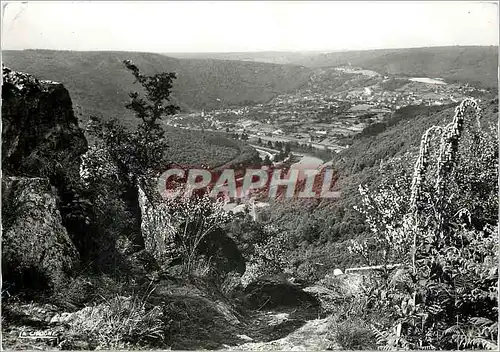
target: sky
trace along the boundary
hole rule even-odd
[[[293,51],[327,51],[457,45],[498,45],[499,35],[498,12],[498,2],[429,1],[425,2],[299,1],[233,1],[116,2],[89,1],[73,2],[2,2],[2,49],[24,49],[28,48],[70,50],[115,50],[171,53],[204,52]]]

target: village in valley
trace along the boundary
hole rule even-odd
[[[410,105],[443,105],[458,102],[465,98],[486,91],[467,84],[447,82],[439,78],[385,76],[373,71],[348,66],[316,69],[305,86],[290,94],[281,94],[265,103],[242,106],[227,106],[221,101],[221,108],[209,111],[205,110],[174,115],[165,121],[167,125],[189,129],[199,129],[225,132],[237,137],[266,143],[270,146],[277,142],[287,142],[306,147],[337,152],[348,146],[347,139],[359,133],[368,125],[382,121],[398,109]]]

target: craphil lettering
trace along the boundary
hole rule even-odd
[[[202,168],[192,168],[175,165],[164,172],[158,179],[158,190],[164,199],[174,199],[178,197],[189,197],[195,194],[207,194],[212,198],[245,199],[255,195],[261,198],[339,198],[340,192],[334,188],[338,177],[333,169],[326,167],[320,169],[306,165],[296,164],[290,168],[276,168],[265,166],[241,170],[229,169],[210,170]]]

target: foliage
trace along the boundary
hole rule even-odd
[[[369,239],[374,240],[368,224],[364,221],[363,214],[354,208],[360,207],[362,200],[359,191],[359,184],[372,190],[379,188],[386,189],[388,198],[391,193],[409,199],[414,160],[422,134],[430,127],[443,124],[453,113],[454,108],[449,106],[412,106],[396,111],[388,121],[395,120],[384,131],[374,135],[366,135],[353,139],[352,145],[335,155],[332,167],[339,173],[338,187],[341,192],[341,198],[332,200],[327,198],[315,203],[303,200],[288,200],[284,202],[274,202],[271,207],[266,208],[262,218],[287,231],[292,241],[292,260],[299,264],[310,260],[320,264],[317,267],[319,276],[336,268],[341,268],[364,265],[366,261],[363,257],[349,254],[347,248],[351,239]],[[481,124],[484,131],[488,130],[487,125],[497,123],[498,114],[495,110],[499,104],[497,99],[491,100],[483,98]],[[477,172],[461,171],[458,175],[468,175],[469,181],[463,184],[475,185],[476,183],[493,184],[493,180],[484,178],[486,173],[477,178],[479,167],[474,167]],[[475,200],[475,205],[469,208],[480,214],[483,205],[490,204],[488,214],[495,210],[494,202],[483,202],[484,197],[460,197],[455,200]],[[469,152],[466,144],[469,138],[462,139],[461,155]],[[462,168],[473,164],[475,159],[470,157],[470,163],[459,162],[457,167]],[[371,251],[374,263],[381,264],[382,260]],[[491,131],[486,134],[494,139],[497,132]],[[401,206],[408,208],[408,203],[402,202]],[[476,193],[482,186],[474,186]],[[464,133],[469,133],[469,128]]]
[[[282,273],[288,268],[288,259],[287,254],[289,250],[288,241],[288,234],[273,226],[266,226],[263,228],[264,234],[262,242],[254,244],[254,251],[247,264],[246,270],[241,280],[244,287],[260,278]]]
[[[96,117],[91,117],[87,126],[87,132],[93,137],[94,142],[82,159],[80,174],[85,186],[85,192],[94,207],[98,235],[91,246],[99,248],[97,258],[92,258],[94,262],[105,262],[108,270],[115,270],[121,259],[121,254],[133,252],[143,245],[140,230],[140,219],[138,205],[137,182],[143,177],[149,177],[165,168],[167,161],[166,151],[168,147],[163,129],[158,122],[166,114],[173,114],[178,108],[173,105],[166,105],[165,101],[169,101],[174,75],[165,73],[149,76],[143,75],[135,65],[128,61],[124,63],[145,90],[145,98],[140,97],[137,92],[130,93],[130,101],[127,105],[142,122],[134,133],[128,130],[115,119],[104,121]],[[85,248],[86,253],[92,248]]]
[[[358,318],[347,320],[333,324],[333,337],[343,350],[364,350],[374,348],[374,335],[368,324],[364,321]]]
[[[165,105],[164,101],[169,101],[172,87],[172,80],[176,75],[172,73],[163,73],[150,76],[146,76],[140,73],[139,69],[128,60],[124,60],[124,64],[133,74],[136,80],[144,87],[146,99],[142,98],[137,92],[130,93],[130,102],[125,106],[129,109],[133,110],[135,114],[142,122],[135,132],[130,132],[115,119],[104,121],[96,117],[91,117],[87,126],[87,132],[97,140],[91,151],[84,158],[82,166],[82,176],[87,183],[100,182],[104,179],[108,179],[113,175],[118,183],[125,182],[135,185],[138,178],[152,172],[157,172],[166,166],[167,160],[165,152],[168,146],[164,136],[164,130],[157,122],[166,114],[174,114],[179,107],[171,104]]]
[[[393,348],[415,349],[420,348],[497,348],[496,339],[498,314],[497,303],[498,258],[496,253],[497,243],[497,162],[498,154],[494,130],[486,131],[479,126],[480,109],[474,100],[465,100],[456,109],[453,121],[445,127],[432,127],[424,134],[410,187],[405,185],[406,193],[393,192],[389,197],[386,188],[371,194],[362,189],[364,199],[363,210],[375,241],[374,249],[383,251],[383,264],[395,263],[402,264],[394,273],[384,270],[379,286],[369,293],[370,307],[386,318],[374,328],[378,343]],[[365,255],[368,247],[366,243],[358,243],[352,249]],[[467,119],[472,108],[476,119]]]
[[[155,129],[160,130],[158,122],[163,116],[173,115],[179,110],[178,106],[171,104],[165,105],[165,101],[169,103],[172,87],[172,81],[176,78],[176,74],[171,72],[169,73],[164,72],[155,74],[151,76],[147,76],[141,73],[138,67],[129,60],[124,60],[124,64],[132,73],[136,79],[141,85],[145,92],[146,100],[140,96],[138,92],[129,92],[130,102],[124,106],[133,111],[138,119],[140,118],[146,131],[154,130]]]
[[[261,278],[267,277],[282,273],[290,269],[290,265],[291,261],[289,257],[290,251],[290,239],[288,232],[279,227],[253,220],[249,214],[239,214],[231,223],[227,229],[228,232],[235,241],[246,262],[246,270],[241,279],[242,284],[245,286]]]
[[[222,229],[225,225],[231,221],[232,215],[223,209],[223,203],[220,199],[213,201],[208,194],[196,195],[188,195],[187,192],[178,197],[164,200],[162,202],[163,209],[167,209],[169,219],[168,223],[169,231],[174,239],[175,243],[179,246],[183,265],[183,269],[185,273],[192,273],[198,263],[196,263],[201,245],[210,240],[218,230]]]
[[[97,157],[97,160],[88,162],[99,168],[107,168],[107,174],[113,169],[116,177],[121,181],[127,179],[132,181],[141,175],[146,175],[151,172],[162,170],[166,166],[168,161],[166,151],[168,147],[167,142],[162,136],[163,132],[156,129],[149,130],[146,126],[140,127],[136,132],[129,132],[115,119],[108,121],[103,121],[93,116],[87,125],[87,130],[92,136],[98,137],[92,152],[89,156]],[[109,165],[109,163],[99,166],[100,161],[99,158],[109,159],[114,165]]]

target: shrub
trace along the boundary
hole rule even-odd
[[[334,340],[339,344],[342,349],[347,350],[356,350],[373,349],[375,346],[375,340],[374,335],[369,325],[364,321],[356,317],[355,319],[351,319],[340,322],[332,322],[333,336]]]
[[[189,274],[200,270],[206,274],[212,269],[208,258],[205,263],[197,263],[200,259],[200,247],[207,241],[212,240],[217,233],[217,231],[222,229],[232,218],[232,214],[224,211],[223,206],[223,202],[219,200],[214,201],[206,194],[199,196],[181,196],[177,198],[160,201],[163,208],[168,213],[164,215],[168,217],[168,225],[171,236],[174,239],[181,256],[184,272]]]
[[[247,264],[245,272],[241,279],[244,286],[245,286],[263,277],[270,276],[284,272],[287,268],[288,262],[288,249],[287,243],[289,239],[287,232],[283,232],[279,229],[272,226],[266,225],[263,230],[265,234],[262,242],[254,244],[254,253],[250,256],[250,260]]]

